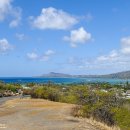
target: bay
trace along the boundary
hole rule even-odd
[[[128,80],[130,83],[130,80],[122,79],[116,79],[100,78],[40,78],[24,77],[10,77],[12,78],[8,77],[4,78],[6,77],[2,78],[0,78],[0,81],[4,81],[6,83],[22,83],[20,84],[29,83],[33,83],[31,82],[36,83],[48,83],[50,81],[54,83],[60,84],[64,84],[77,83],[90,83],[95,82],[93,83],[100,82],[107,82],[113,84],[119,84],[126,83]]]

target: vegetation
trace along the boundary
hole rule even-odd
[[[16,93],[18,90],[19,88],[20,90],[21,86],[20,84],[7,84],[1,81],[0,82],[0,97],[5,96],[3,95],[8,96],[8,95],[11,96],[11,93]],[[8,93],[7,94],[7,92],[8,92]]]
[[[118,85],[112,85],[105,83],[107,84],[96,84],[96,87],[94,87],[94,84],[88,85],[71,85],[65,86],[52,84],[46,85],[41,85],[36,87],[36,86],[31,90],[31,94],[32,98],[40,98],[47,99],[52,101],[69,103],[74,104],[76,104],[76,107],[73,108],[72,114],[75,116],[80,116],[90,118],[92,118],[96,120],[104,123],[108,125],[109,126],[118,126],[123,130],[130,130],[130,111],[128,106],[130,105],[130,100],[127,100],[120,97],[119,90],[120,90]],[[118,88],[118,91],[115,91],[115,89],[110,89],[114,87],[114,88]],[[106,92],[101,90],[104,89],[109,91]]]
[[[121,94],[128,90],[130,85],[128,82],[124,85],[118,85],[106,83],[97,83],[83,84],[85,83],[77,84],[67,84],[69,85],[61,84],[62,85],[55,84],[49,81],[49,82],[45,84],[41,84],[29,83],[25,85],[28,88],[21,88],[24,92],[24,94],[29,94],[33,98],[40,98],[58,102],[61,102],[75,104],[75,106],[72,111],[73,116],[75,116],[87,118],[92,118],[97,121],[107,124],[109,126],[118,126],[123,130],[130,130],[130,99],[125,99]],[[4,82],[0,82],[0,93],[4,93],[5,91],[9,90],[15,93],[16,91],[22,87],[20,84],[5,84]]]

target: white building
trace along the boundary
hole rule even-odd
[[[130,90],[127,90],[126,93],[126,98],[129,99],[130,99]]]

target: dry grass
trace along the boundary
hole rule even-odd
[[[96,121],[92,118],[88,119],[82,119],[84,123],[84,126],[87,122],[88,123],[94,126],[95,126],[101,130],[120,130],[120,128],[116,126],[110,127],[105,124],[101,122]]]
[[[30,107],[34,108],[32,107],[44,108],[49,107],[50,108],[51,107],[56,108],[60,108],[64,106],[64,107],[67,106],[65,107],[69,106],[69,107],[74,105],[69,104],[69,105],[65,103],[54,102],[46,100],[40,99],[15,99],[13,100],[7,101],[4,106],[8,107],[11,106],[22,106],[22,108],[25,107],[27,108]]]
[[[0,108],[0,117],[9,115],[13,114],[17,112],[17,110],[14,110],[13,107],[14,107],[13,104],[9,104],[11,105],[2,105]]]
[[[2,108],[0,108],[0,116],[7,116],[16,113],[18,110],[18,113],[22,111],[25,116],[25,118],[28,117],[37,117],[42,119],[43,118],[53,120],[68,120],[79,121],[79,129],[88,130],[88,127],[96,127],[97,129],[98,130],[120,130],[119,128],[115,127],[109,127],[106,125],[100,122],[98,122],[92,119],[76,118],[70,117],[73,119],[68,119],[67,114],[68,116],[68,112],[75,106],[73,105],[64,103],[54,102],[46,100],[40,99],[15,99],[13,100],[8,101],[1,107],[4,107],[4,109]],[[38,116],[45,112],[45,111],[50,112],[51,110],[52,114],[49,114],[43,116],[45,117],[40,117]],[[61,112],[64,111],[63,113]],[[87,125],[90,124],[89,126]],[[60,111],[60,115],[59,113]]]
[[[13,110],[9,110],[1,111],[0,109],[0,117],[10,115],[15,113],[17,112]]]

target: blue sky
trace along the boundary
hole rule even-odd
[[[130,70],[130,14],[129,16],[130,8],[130,0],[40,0],[36,1],[32,0],[0,0],[0,77],[21,76],[33,76],[40,75],[45,73],[54,72],[73,74],[103,74],[127,70]]]

